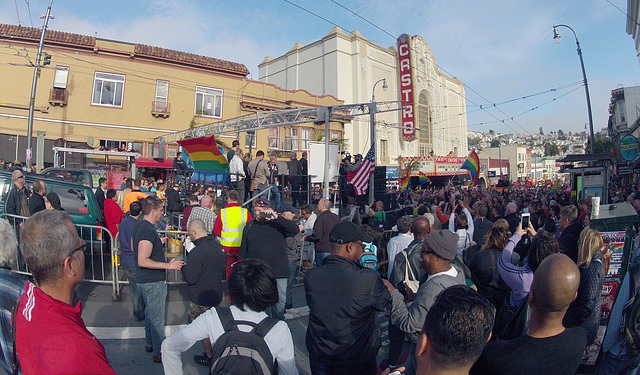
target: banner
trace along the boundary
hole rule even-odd
[[[413,141],[416,137],[415,121],[414,102],[414,92],[411,55],[411,37],[406,34],[402,34],[397,40],[398,57],[400,81],[401,99],[401,103],[403,107],[402,114],[402,138],[406,141]]]

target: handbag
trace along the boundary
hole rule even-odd
[[[405,265],[404,284],[410,289],[411,289],[414,294],[418,292],[419,286],[419,281],[415,276],[411,267],[409,267],[409,263],[408,259],[407,252],[403,250],[402,252],[405,258]]]
[[[531,311],[527,298],[519,307],[511,307],[510,301],[511,295],[509,292],[497,312],[493,331],[497,338],[504,340],[508,340],[516,338],[524,334],[528,331],[530,321]]]

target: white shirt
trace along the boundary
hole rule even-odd
[[[165,375],[183,374],[181,353],[188,350],[194,343],[205,338],[209,338],[214,346],[216,340],[225,333],[224,329],[215,309],[211,308],[194,320],[191,324],[167,337],[162,344],[162,361]],[[280,321],[267,333],[264,339],[279,367],[279,375],[298,375],[298,370],[295,363],[294,346],[290,329],[284,321]],[[252,311],[247,306],[243,312],[235,306],[230,307],[234,320],[242,320],[258,323],[266,317],[266,313]],[[246,325],[239,325],[239,330],[247,332],[253,328]]]
[[[396,255],[402,251],[407,248],[414,238],[412,234],[404,233],[400,233],[400,234],[390,239],[387,246],[388,256],[389,261],[388,268],[388,280],[390,280],[395,260]]]
[[[235,153],[233,157],[229,163],[229,167],[230,179],[232,182],[236,182],[238,178],[238,175],[244,178],[245,176],[242,159],[237,155]]]
[[[451,266],[451,267],[449,270],[441,272],[431,275],[430,274],[425,282],[428,281],[433,278],[442,275],[447,275],[455,278],[458,274],[458,271],[454,268],[456,267]]]
[[[451,213],[449,221],[449,230],[459,235],[459,239],[457,245],[457,254],[462,255],[464,251],[467,247],[471,246],[473,239],[474,229],[474,225],[472,216],[468,209],[464,208],[463,212],[466,216],[468,225],[468,229],[459,229],[454,232],[453,229],[455,226],[455,213]]]

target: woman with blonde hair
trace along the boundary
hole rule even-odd
[[[605,266],[602,252],[604,245],[600,232],[594,229],[585,228],[580,235],[578,243],[578,266],[580,270],[580,283],[576,298],[569,307],[563,320],[564,327],[581,326],[587,331],[587,341],[588,345],[592,343],[596,336],[600,320],[601,312],[601,292],[605,275]]]
[[[506,220],[502,219],[495,222],[485,237],[485,243],[483,247],[469,258],[468,264],[471,274],[471,279],[477,287],[479,293],[483,295],[497,308],[502,304],[509,290],[508,286],[504,282],[497,268],[497,263],[502,251],[508,240],[508,224]],[[502,223],[506,224],[506,228]]]

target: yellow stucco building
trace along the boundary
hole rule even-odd
[[[45,131],[45,162],[52,160],[51,143],[56,140],[85,143],[94,148],[129,148],[140,152],[143,157],[150,157],[154,138],[161,135],[256,112],[301,107],[334,106],[344,103],[331,95],[317,96],[302,90],[293,91],[247,78],[249,71],[243,64],[151,46],[109,40],[47,29],[43,51],[51,56],[51,65],[41,67],[35,99],[32,145],[35,159],[37,131]],[[0,138],[5,140],[0,155],[6,160],[13,160],[13,139],[17,159],[25,160],[24,141],[27,132],[28,106],[31,90],[33,71],[41,29],[0,24]],[[324,123],[258,130],[253,150],[276,151],[305,151],[316,131],[324,132]],[[230,146],[232,139],[239,139],[241,147],[248,151],[245,134],[239,133],[219,138]],[[332,136],[343,134],[343,123],[331,123]],[[177,148],[177,144],[168,144],[165,155],[172,158]]]

